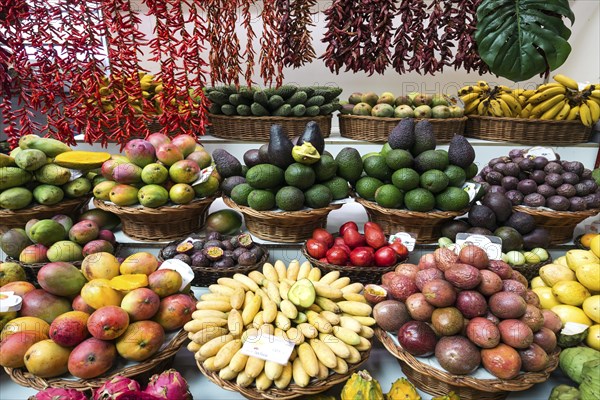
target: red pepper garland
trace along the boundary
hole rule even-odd
[[[246,68],[244,74],[245,81],[248,87],[251,87],[253,83],[252,77],[254,72],[255,62],[254,40],[256,36],[251,23],[252,22],[251,7],[255,4],[254,0],[245,0],[242,5],[242,22],[243,26],[246,30],[246,38],[247,42],[243,56],[246,58]]]
[[[401,22],[395,33],[393,42],[394,48],[393,66],[398,73],[402,74],[406,72],[416,72],[421,73],[421,69],[424,62],[426,41],[424,22],[427,18],[426,5],[424,0],[402,0],[398,10]]]
[[[457,9],[461,11],[452,22],[454,26],[460,26],[464,29],[458,33],[457,38],[458,45],[454,63],[455,69],[464,68],[467,72],[474,71],[478,71],[480,75],[484,74],[489,72],[489,68],[479,56],[477,49],[477,45],[473,37],[476,27],[476,9],[482,0],[460,0]]]
[[[211,47],[209,55],[209,59],[211,68],[211,80],[214,86],[216,82],[233,83],[239,86],[239,76],[242,70],[241,65],[240,43],[236,33],[235,28],[237,21],[237,14],[238,0],[208,0],[206,6],[207,17],[209,22],[208,29],[209,34],[208,37]]]
[[[283,81],[283,69],[284,65],[283,58],[281,54],[281,38],[279,34],[280,28],[279,24],[280,18],[275,4],[276,0],[263,0],[263,7],[262,15],[263,27],[263,35],[260,41],[261,47],[260,55],[259,59],[260,63],[260,75],[265,85],[270,86],[275,82],[276,87],[282,86]]]
[[[279,35],[281,39],[283,62],[284,66],[298,68],[312,61],[316,56],[309,28],[314,25],[313,18],[314,13],[311,9],[317,5],[317,0],[276,0],[277,13],[281,16]]]

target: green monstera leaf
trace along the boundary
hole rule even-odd
[[[556,69],[564,63],[571,51],[571,47],[567,41],[571,34],[570,29],[563,23],[563,18],[568,18],[573,25],[575,17],[569,6],[568,0],[483,0],[477,8],[477,27],[474,35],[480,56],[490,69],[494,73],[514,81],[526,80],[536,75]]]

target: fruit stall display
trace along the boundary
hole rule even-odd
[[[353,169],[347,172],[345,177],[350,181],[357,195],[356,200],[366,209],[370,220],[379,223],[387,234],[405,231],[416,234],[419,242],[427,243],[437,240],[440,236],[439,228],[445,221],[465,213],[472,200],[463,187],[466,181],[474,177],[477,172],[474,149],[463,136],[457,135],[452,138],[448,150],[436,149],[436,140],[431,123],[427,120],[414,121],[410,118],[403,118],[389,134],[388,140],[379,153],[369,153],[362,157],[348,148],[341,151],[346,151],[356,159],[352,161]]]
[[[562,160],[559,154],[552,152],[536,153],[536,148],[528,149],[512,149],[508,156],[492,158],[473,180],[482,184],[487,192],[501,193],[512,203],[514,210],[529,214],[533,217],[538,227],[546,228],[550,235],[550,243],[555,244],[568,242],[573,239],[573,233],[577,224],[600,211],[600,188],[590,169],[585,168],[582,162]]]
[[[464,104],[465,115],[469,116],[466,132],[469,137],[491,140],[501,140],[526,144],[544,143],[553,145],[582,143],[589,140],[593,125],[600,119],[600,85],[588,84],[581,88],[575,80],[562,74],[553,75],[553,82],[541,84],[535,89],[515,89],[502,85],[491,87],[487,82],[479,80],[475,85],[462,87],[458,92]]]
[[[153,133],[146,139],[134,139],[127,142],[123,150],[124,154],[113,155],[101,165],[101,174],[104,179],[93,187],[94,203],[96,207],[115,213],[121,217],[124,233],[133,238],[141,240],[156,240],[173,239],[199,229],[204,225],[208,209],[219,189],[220,178],[212,168],[212,156],[189,135],[179,135],[171,139],[162,133]],[[178,224],[171,223],[176,219]]]
[[[483,249],[474,245],[466,245],[457,252],[446,248],[440,248],[421,257],[418,265],[402,264],[394,271],[383,276],[381,287],[389,295],[370,298],[374,302],[373,315],[378,325],[377,335],[392,354],[404,362],[401,369],[423,391],[435,394],[457,389],[469,399],[482,395],[491,398],[503,398],[507,391],[520,391],[528,389],[534,384],[545,381],[558,364],[557,337],[562,325],[559,315],[549,310],[542,310],[538,297],[528,286],[527,280],[503,261],[490,259]],[[434,357],[435,363],[426,357]],[[456,375],[465,376],[456,380]]]
[[[84,390],[100,386],[117,375],[132,377],[163,367],[175,354],[185,341],[186,335],[181,329],[191,318],[197,302],[189,293],[192,272],[187,268],[160,266],[156,257],[146,252],[135,253],[120,261],[111,253],[101,252],[84,257],[80,268],[66,262],[47,263],[38,271],[37,280],[41,288],[37,289],[29,282],[15,281],[4,285],[0,291],[12,291],[23,298],[20,308],[4,326],[2,332],[0,363],[12,379],[21,384],[40,389],[47,387],[50,378],[53,386]]]
[[[340,152],[335,159],[326,149],[323,136],[317,123],[313,121],[306,124],[302,134],[297,138],[290,139],[281,125],[271,125],[269,142],[259,148],[246,151],[243,157],[244,165],[225,150],[216,150],[213,154],[217,170],[224,180],[221,186],[226,205],[243,213],[249,232],[262,239],[287,242],[297,242],[309,238],[314,227],[322,227],[326,223],[327,215],[331,210],[341,207],[336,201],[348,198],[350,189],[348,176],[345,171],[354,170],[354,174],[358,172],[358,165],[353,164],[353,160],[343,160],[344,156]],[[360,158],[356,150],[352,148],[354,158]]]
[[[361,293],[364,285],[355,283],[335,270],[322,276],[321,270],[307,262],[292,261],[287,265],[280,259],[273,264],[265,263],[261,270],[218,279],[217,284],[209,286],[209,293],[202,295],[190,322],[183,327],[192,337],[187,349],[193,353],[201,372],[210,380],[227,390],[237,391],[252,399],[272,398],[289,399],[322,392],[349,378],[349,373],[360,367],[369,356],[375,321],[371,316],[372,309]],[[270,344],[270,337],[277,341],[282,339],[289,343],[284,364],[258,357]],[[247,347],[257,347],[257,353],[248,353]]]
[[[463,116],[464,112],[456,100],[444,94],[437,94],[433,95],[415,92],[396,97],[392,92],[384,92],[380,96],[373,92],[354,92],[348,97],[348,101],[342,104],[339,117],[340,125],[340,135],[347,138],[377,142],[386,142],[389,133],[401,118],[408,118],[427,119],[432,123],[435,136],[438,142],[448,143],[455,134],[463,134],[467,118]]]
[[[275,88],[242,87],[238,88],[234,85],[226,85],[206,88],[207,97],[210,102],[208,118],[212,125],[210,131],[214,136],[239,140],[268,140],[270,126],[274,123],[281,124],[286,131],[292,136],[301,133],[308,121],[316,121],[325,138],[330,135],[332,114],[341,107],[338,97],[343,89],[335,86],[299,86],[291,84],[285,84]]]
[[[21,137],[18,145],[8,155],[0,153],[0,226],[3,231],[14,227],[23,226],[30,218],[49,218],[56,214],[68,213],[75,218],[87,205],[95,174],[87,172],[98,166],[93,164],[86,165],[74,163],[77,157],[70,147],[58,140],[30,135]],[[90,160],[103,160],[107,153],[89,153]]]

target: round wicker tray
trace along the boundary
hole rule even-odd
[[[548,210],[523,206],[515,206],[513,211],[519,211],[531,215],[534,219],[538,227],[542,227],[547,229],[550,235],[551,244],[560,244],[572,241],[575,228],[579,223],[588,218],[600,213],[600,209],[592,209],[575,212]]]
[[[392,130],[401,120],[401,118],[388,118],[339,114],[339,124],[341,136],[352,139],[374,142],[386,142],[389,135]],[[450,142],[453,136],[464,133],[467,117],[460,118],[436,119],[432,118],[427,120],[432,124],[437,144]]]
[[[333,271],[339,271],[341,276],[345,276],[350,278],[352,282],[359,282],[365,285],[372,283],[379,284],[383,275],[388,272],[394,271],[398,265],[402,264],[405,260],[388,267],[380,267],[374,266],[370,267],[348,266],[343,266],[326,263],[324,263],[314,258],[308,254],[305,243],[302,248],[302,253],[305,257],[312,265],[317,267],[322,270],[324,274]]]
[[[62,388],[81,390],[87,390],[99,387],[117,375],[143,380],[149,378],[152,374],[164,371],[169,368],[176,354],[187,339],[187,332],[181,330],[156,354],[150,359],[134,365],[117,370],[111,370],[104,376],[92,379],[67,379],[60,377],[47,379],[38,377],[26,371],[26,368],[4,368],[9,377],[17,384],[39,390],[43,390],[49,387]]]
[[[246,274],[263,266],[265,262],[267,262],[269,258],[269,253],[268,249],[255,243],[255,245],[261,247],[264,253],[260,260],[256,263],[252,265],[246,266],[235,265],[234,267],[228,268],[201,267],[191,266],[190,267],[194,273],[194,280],[192,281],[192,285],[204,287],[208,287],[209,285],[217,283],[217,280],[222,277],[233,277],[233,275],[237,273]],[[159,261],[165,261],[162,252],[164,248],[163,246],[158,255]],[[182,238],[168,244],[167,246],[181,242]]]
[[[244,388],[231,381],[227,381],[220,378],[218,372],[209,371],[203,366],[201,362],[196,363],[201,372],[212,382],[224,389],[229,391],[238,392],[248,399],[257,400],[261,399],[276,400],[283,400],[296,398],[300,398],[321,393],[340,383],[344,382],[349,379],[353,372],[362,366],[368,359],[370,351],[361,352],[361,361],[356,364],[349,364],[347,374],[340,374],[334,373],[324,380],[318,380],[314,379],[305,387],[301,387],[292,383],[285,389],[278,389],[273,387],[265,391],[259,391],[253,386]]]
[[[96,199],[93,200],[96,207],[113,213],[121,218],[123,232],[128,236],[138,241],[168,241],[200,230],[205,223],[209,209],[212,203],[220,194],[216,194],[210,197],[194,200],[186,205],[166,206],[156,208],[136,207],[122,207]]]
[[[583,125],[580,121],[562,121],[531,119],[478,116],[473,116],[469,115],[466,125],[466,136],[469,137],[487,140],[513,142],[523,144],[529,144],[538,145],[542,143],[545,145],[564,145],[588,142],[590,138],[592,129]]]
[[[538,263],[532,264],[525,264],[521,266],[510,266],[515,270],[522,274],[529,282],[535,277],[539,275],[539,269],[545,265],[552,263],[552,258],[549,254],[549,258],[546,261]]]
[[[87,195],[79,198],[65,200],[55,205],[49,206],[39,205],[17,210],[0,210],[0,233],[3,233],[13,228],[23,228],[30,219],[43,219],[50,218],[59,214],[65,214],[76,220],[80,214],[87,210],[91,196]]]
[[[343,204],[331,204],[327,207],[316,209],[311,209],[291,212],[265,211],[257,211],[247,207],[238,205],[227,196],[223,196],[224,203],[229,207],[243,214],[246,226],[251,233],[257,237],[265,240],[290,243],[300,242],[310,238],[314,229],[318,228],[322,228],[326,226],[328,214],[332,211],[340,208]]]
[[[327,115],[311,117],[280,117],[230,116],[210,114],[208,116],[210,124],[210,134],[218,137],[237,140],[268,141],[270,134],[270,129],[273,124],[280,124],[290,137],[302,134],[308,122],[316,121],[320,128],[323,137],[329,137],[331,130],[331,125],[332,115]]]
[[[417,237],[417,243],[431,243],[437,241],[441,236],[441,228],[443,224],[452,219],[468,212],[468,208],[458,211],[440,211],[436,210],[428,212],[417,212],[404,209],[390,209],[379,206],[377,203],[363,199],[356,195],[355,200],[364,207],[368,215],[369,221],[375,222],[381,226],[385,233],[390,235],[400,232],[414,233]]]
[[[535,373],[522,373],[512,380],[490,379],[477,379],[469,376],[453,375],[445,371],[420,362],[415,357],[404,351],[397,345],[388,333],[379,328],[375,328],[375,335],[388,351],[399,360],[402,370],[409,380],[421,390],[432,395],[445,395],[452,390],[464,400],[498,400],[505,399],[510,392],[526,390],[538,383],[545,382],[551,373],[558,367],[559,357],[559,350],[551,354],[549,365],[544,371]]]

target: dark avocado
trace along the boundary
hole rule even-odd
[[[270,163],[284,169],[286,168],[294,162],[292,155],[293,144],[281,125],[275,124],[271,126],[270,133],[270,137],[268,147],[268,154]]]
[[[325,143],[320,128],[317,122],[311,121],[307,123],[305,130],[297,141],[297,145],[301,145],[306,142],[310,142],[321,155],[324,151]]]

